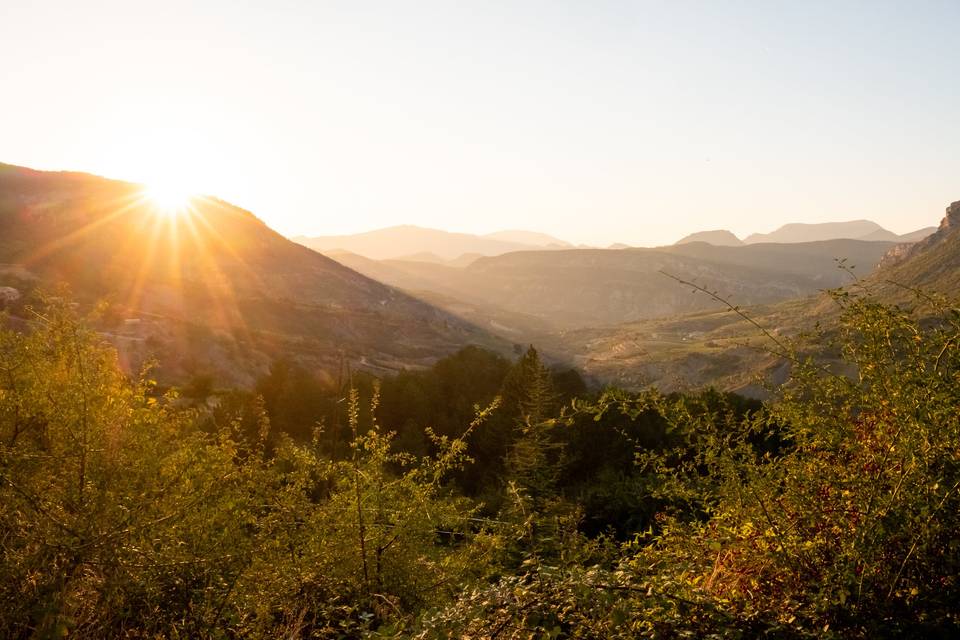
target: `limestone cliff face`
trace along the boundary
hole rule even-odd
[[[915,255],[941,243],[947,236],[951,235],[958,229],[960,229],[960,199],[947,207],[947,213],[940,222],[940,226],[934,234],[915,244],[909,255]]]
[[[960,200],[951,204],[946,211],[946,216],[942,223],[941,227],[956,228],[957,225],[960,225]]]
[[[945,216],[941,222],[940,226],[936,232],[918,244],[923,245],[933,245],[939,243],[945,237],[960,228],[960,201],[956,201],[947,207]]]
[[[916,243],[902,243],[893,247],[883,256],[878,264],[878,268],[880,269],[900,263],[910,254]]]
[[[879,264],[880,268],[898,264],[909,258],[925,251],[941,243],[949,236],[955,233],[960,227],[960,200],[950,204],[946,209],[945,216],[942,220],[937,231],[921,241],[914,243],[901,244],[894,247],[884,255]]]

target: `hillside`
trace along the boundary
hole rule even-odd
[[[538,318],[540,322],[559,330],[606,325],[708,310],[716,307],[708,300],[690,295],[660,272],[701,280],[707,286],[730,293],[741,304],[764,304],[806,295],[845,283],[849,277],[837,268],[836,258],[847,258],[862,276],[868,274],[893,244],[852,241],[835,241],[792,245],[754,245],[742,247],[719,247],[698,243],[653,249],[528,251],[478,259],[464,268],[410,261],[373,261],[340,253],[335,257],[362,273],[421,296],[428,292],[490,310],[491,316],[506,313]]]
[[[8,266],[0,273],[0,284],[29,289],[37,283],[69,282],[75,297],[85,303],[103,299],[111,302],[102,329],[121,346],[121,354],[132,368],[149,357],[161,356],[161,375],[175,379],[210,367],[223,382],[248,383],[277,356],[293,356],[315,369],[335,376],[342,360],[376,371],[428,363],[470,342],[502,347],[499,341],[466,322],[282,237],[248,212],[212,197],[193,198],[189,210],[175,217],[163,216],[144,196],[141,186],[78,173],[43,172],[0,164],[0,262]]]
[[[464,277],[463,269],[448,264],[444,265],[422,261],[402,260],[387,260],[377,261],[344,251],[332,251],[325,254],[342,264],[373,279],[389,284],[492,333],[519,342],[534,341],[551,330],[550,323],[529,313],[507,310],[485,301],[478,302],[471,296],[458,288]]]
[[[410,292],[431,291],[447,295],[457,295],[456,283],[462,272],[462,268],[430,261],[405,259],[375,260],[348,251],[332,250],[323,253],[327,256],[341,264],[370,278]]]
[[[860,276],[868,275],[877,267],[884,255],[894,247],[894,243],[854,240],[841,240],[836,239],[807,243],[760,243],[734,247],[715,246],[701,243],[696,243],[660,248],[661,251],[724,264],[735,265],[773,274],[780,272],[801,275],[820,288],[841,286],[849,281],[849,276],[837,268],[837,261],[841,259]]]
[[[881,228],[857,239],[861,240],[872,241],[897,242],[901,241],[901,237],[894,233],[886,229]]]
[[[899,242],[907,243],[918,242],[928,237],[937,231],[937,227],[926,227],[916,231],[901,235],[899,238]]]
[[[460,288],[508,310],[535,314],[562,328],[597,326],[699,311],[713,307],[710,301],[691,296],[661,272],[689,279],[696,279],[709,288],[726,291],[741,304],[762,304],[806,295],[819,289],[839,284],[844,276],[836,270],[833,258],[849,255],[849,248],[805,247],[810,253],[781,259],[742,249],[713,247],[701,244],[661,249],[639,249],[615,251],[591,250],[552,252],[523,252],[479,260],[464,270],[469,285]],[[865,243],[857,246],[863,262],[877,262],[890,245]]]

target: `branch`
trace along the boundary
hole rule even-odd
[[[714,300],[722,304],[741,318],[756,328],[768,339],[777,346],[779,351],[767,348],[767,352],[801,366],[808,364],[793,354],[791,349],[761,324],[741,310],[739,306],[734,305],[718,294],[698,284],[683,279],[661,270],[661,274],[672,279],[681,284],[693,288],[695,292],[704,293]],[[851,383],[846,377],[834,373],[826,365],[813,365],[820,371],[830,376]]]

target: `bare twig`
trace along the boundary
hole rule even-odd
[[[777,350],[771,349],[766,349],[767,352],[801,366],[811,366],[811,363],[802,360],[794,354],[792,349],[757,321],[745,312],[738,306],[733,304],[715,292],[693,282],[688,281],[661,270],[659,273],[674,280],[680,284],[691,287],[697,292],[705,294],[725,307],[756,328],[777,347]],[[812,364],[813,367],[825,374],[846,383],[851,384],[849,379],[832,371],[826,365]]]

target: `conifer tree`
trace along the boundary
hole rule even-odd
[[[505,413],[512,418],[524,421],[529,417],[531,422],[538,422],[547,416],[555,402],[550,373],[543,364],[536,349],[531,345],[510,371],[504,381],[501,396]]]
[[[576,535],[577,513],[558,493],[557,486],[563,461],[563,443],[556,438],[554,431],[559,423],[554,414],[556,401],[549,370],[543,364],[536,350],[531,346],[514,368],[505,383],[504,393],[508,394],[518,415],[515,426],[515,439],[505,455],[505,504],[502,517],[518,527],[518,546],[515,550],[528,566],[532,560],[535,566],[544,559],[557,560],[563,555],[563,547],[569,535]]]

